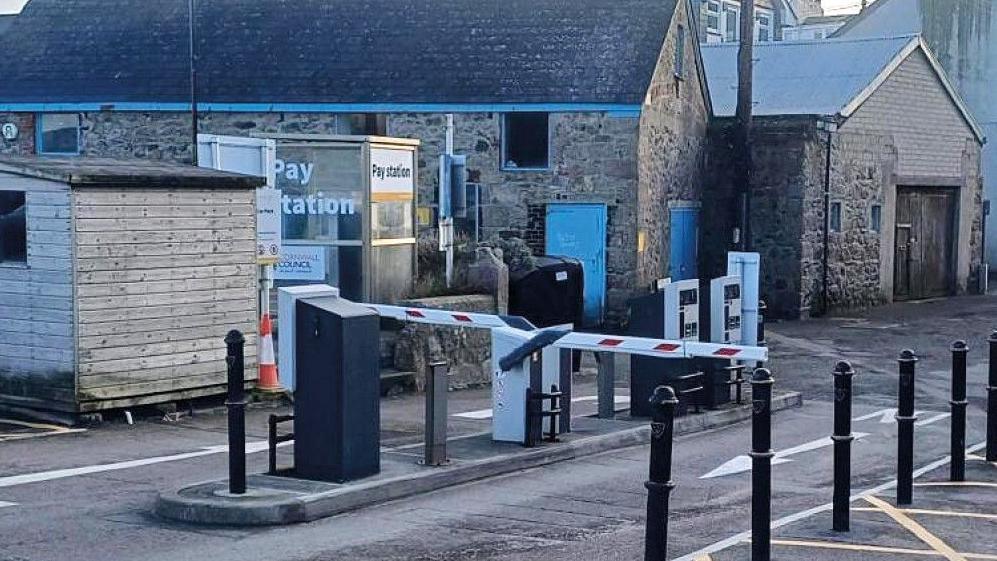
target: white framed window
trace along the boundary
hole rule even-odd
[[[502,136],[501,169],[507,171],[528,170],[547,170],[550,166],[550,142],[551,138],[549,114],[538,112],[505,113],[502,118]]]
[[[722,4],[720,0],[707,0],[704,4],[703,8],[707,42],[717,41],[722,37],[721,24],[722,11],[721,8]]]
[[[756,8],[755,17],[754,36],[755,42],[767,42],[773,40],[773,13],[767,9]]]
[[[37,154],[62,155],[77,155],[81,153],[80,140],[81,119],[78,113],[42,113],[37,115],[36,124],[36,150]]]
[[[723,27],[723,42],[735,42],[739,40],[740,9],[738,4],[725,2],[723,5],[723,15],[722,19]]]

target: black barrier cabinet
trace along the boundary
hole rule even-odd
[[[299,300],[296,305],[296,338],[295,441],[294,448],[296,476],[306,479],[339,482],[361,478],[378,473],[380,469],[379,368],[379,316],[372,310],[336,296]]]

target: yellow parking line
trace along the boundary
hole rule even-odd
[[[793,547],[810,547],[818,549],[829,549],[855,551],[874,553],[883,553],[941,557],[945,555],[935,550],[927,549],[922,550],[918,549],[899,548],[862,544],[854,544],[834,542],[822,542],[798,540],[780,540],[776,539],[770,542],[774,545]],[[962,554],[965,559],[972,559],[986,561],[997,561],[997,555],[985,554]]]
[[[948,511],[924,509],[896,509],[904,514],[917,514],[943,516],[956,517],[974,518],[992,520],[997,520],[997,514],[974,513],[968,512]],[[871,507],[854,507],[850,510],[861,512],[882,512],[880,509]]]
[[[997,488],[997,483],[987,482],[963,481],[961,482],[933,482],[915,483],[914,485],[918,487],[976,487]]]
[[[865,500],[871,504],[884,512],[898,523],[916,536],[916,537],[950,561],[967,561],[965,556],[957,552],[936,536],[915,521],[884,501],[873,496],[866,496]]]

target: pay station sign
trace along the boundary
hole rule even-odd
[[[259,264],[274,264],[280,261],[282,241],[282,226],[281,191],[277,189],[264,188],[257,190],[257,256]]]

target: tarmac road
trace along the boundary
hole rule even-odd
[[[248,529],[195,527],[158,520],[149,513],[157,491],[224,475],[225,455],[213,447],[224,443],[224,418],[204,416],[179,423],[110,424],[83,432],[0,443],[0,560],[214,560],[527,560],[632,560],[642,559],[648,447],[637,447],[487,480],[297,526]],[[918,406],[921,425],[916,430],[915,466],[929,465],[948,454],[948,345],[959,336],[970,340],[969,445],[983,441],[984,344],[997,308],[997,298],[969,297],[928,303],[890,306],[856,318],[771,325],[772,368],[778,388],[802,391],[807,400],[802,408],[776,414],[773,444],[788,462],[773,467],[773,519],[790,517],[830,502],[831,489],[830,421],[831,369],[838,358],[851,358],[857,370],[854,432],[868,433],[854,443],[853,488],[856,492],[885,484],[894,478],[897,430],[888,410],[895,403],[896,357],[901,347],[913,347],[923,357],[918,366]],[[745,559],[746,548],[736,535],[750,529],[750,471],[739,471],[738,457],[750,449],[750,423],[682,437],[676,442],[669,552],[671,559],[689,555],[736,536],[714,559]],[[963,551],[992,552],[971,541],[995,535],[997,520],[975,520],[973,532],[956,532]],[[820,512],[785,525],[800,538],[830,528],[830,512]],[[813,549],[805,555],[811,559],[850,559],[845,551]],[[961,489],[970,505],[976,495],[997,510],[986,489]],[[892,547],[899,538],[884,530],[865,535]],[[265,452],[250,455],[249,470],[264,470]],[[928,488],[915,490],[915,507]],[[473,398],[451,394],[473,408]],[[36,480],[18,476],[42,472]]]

